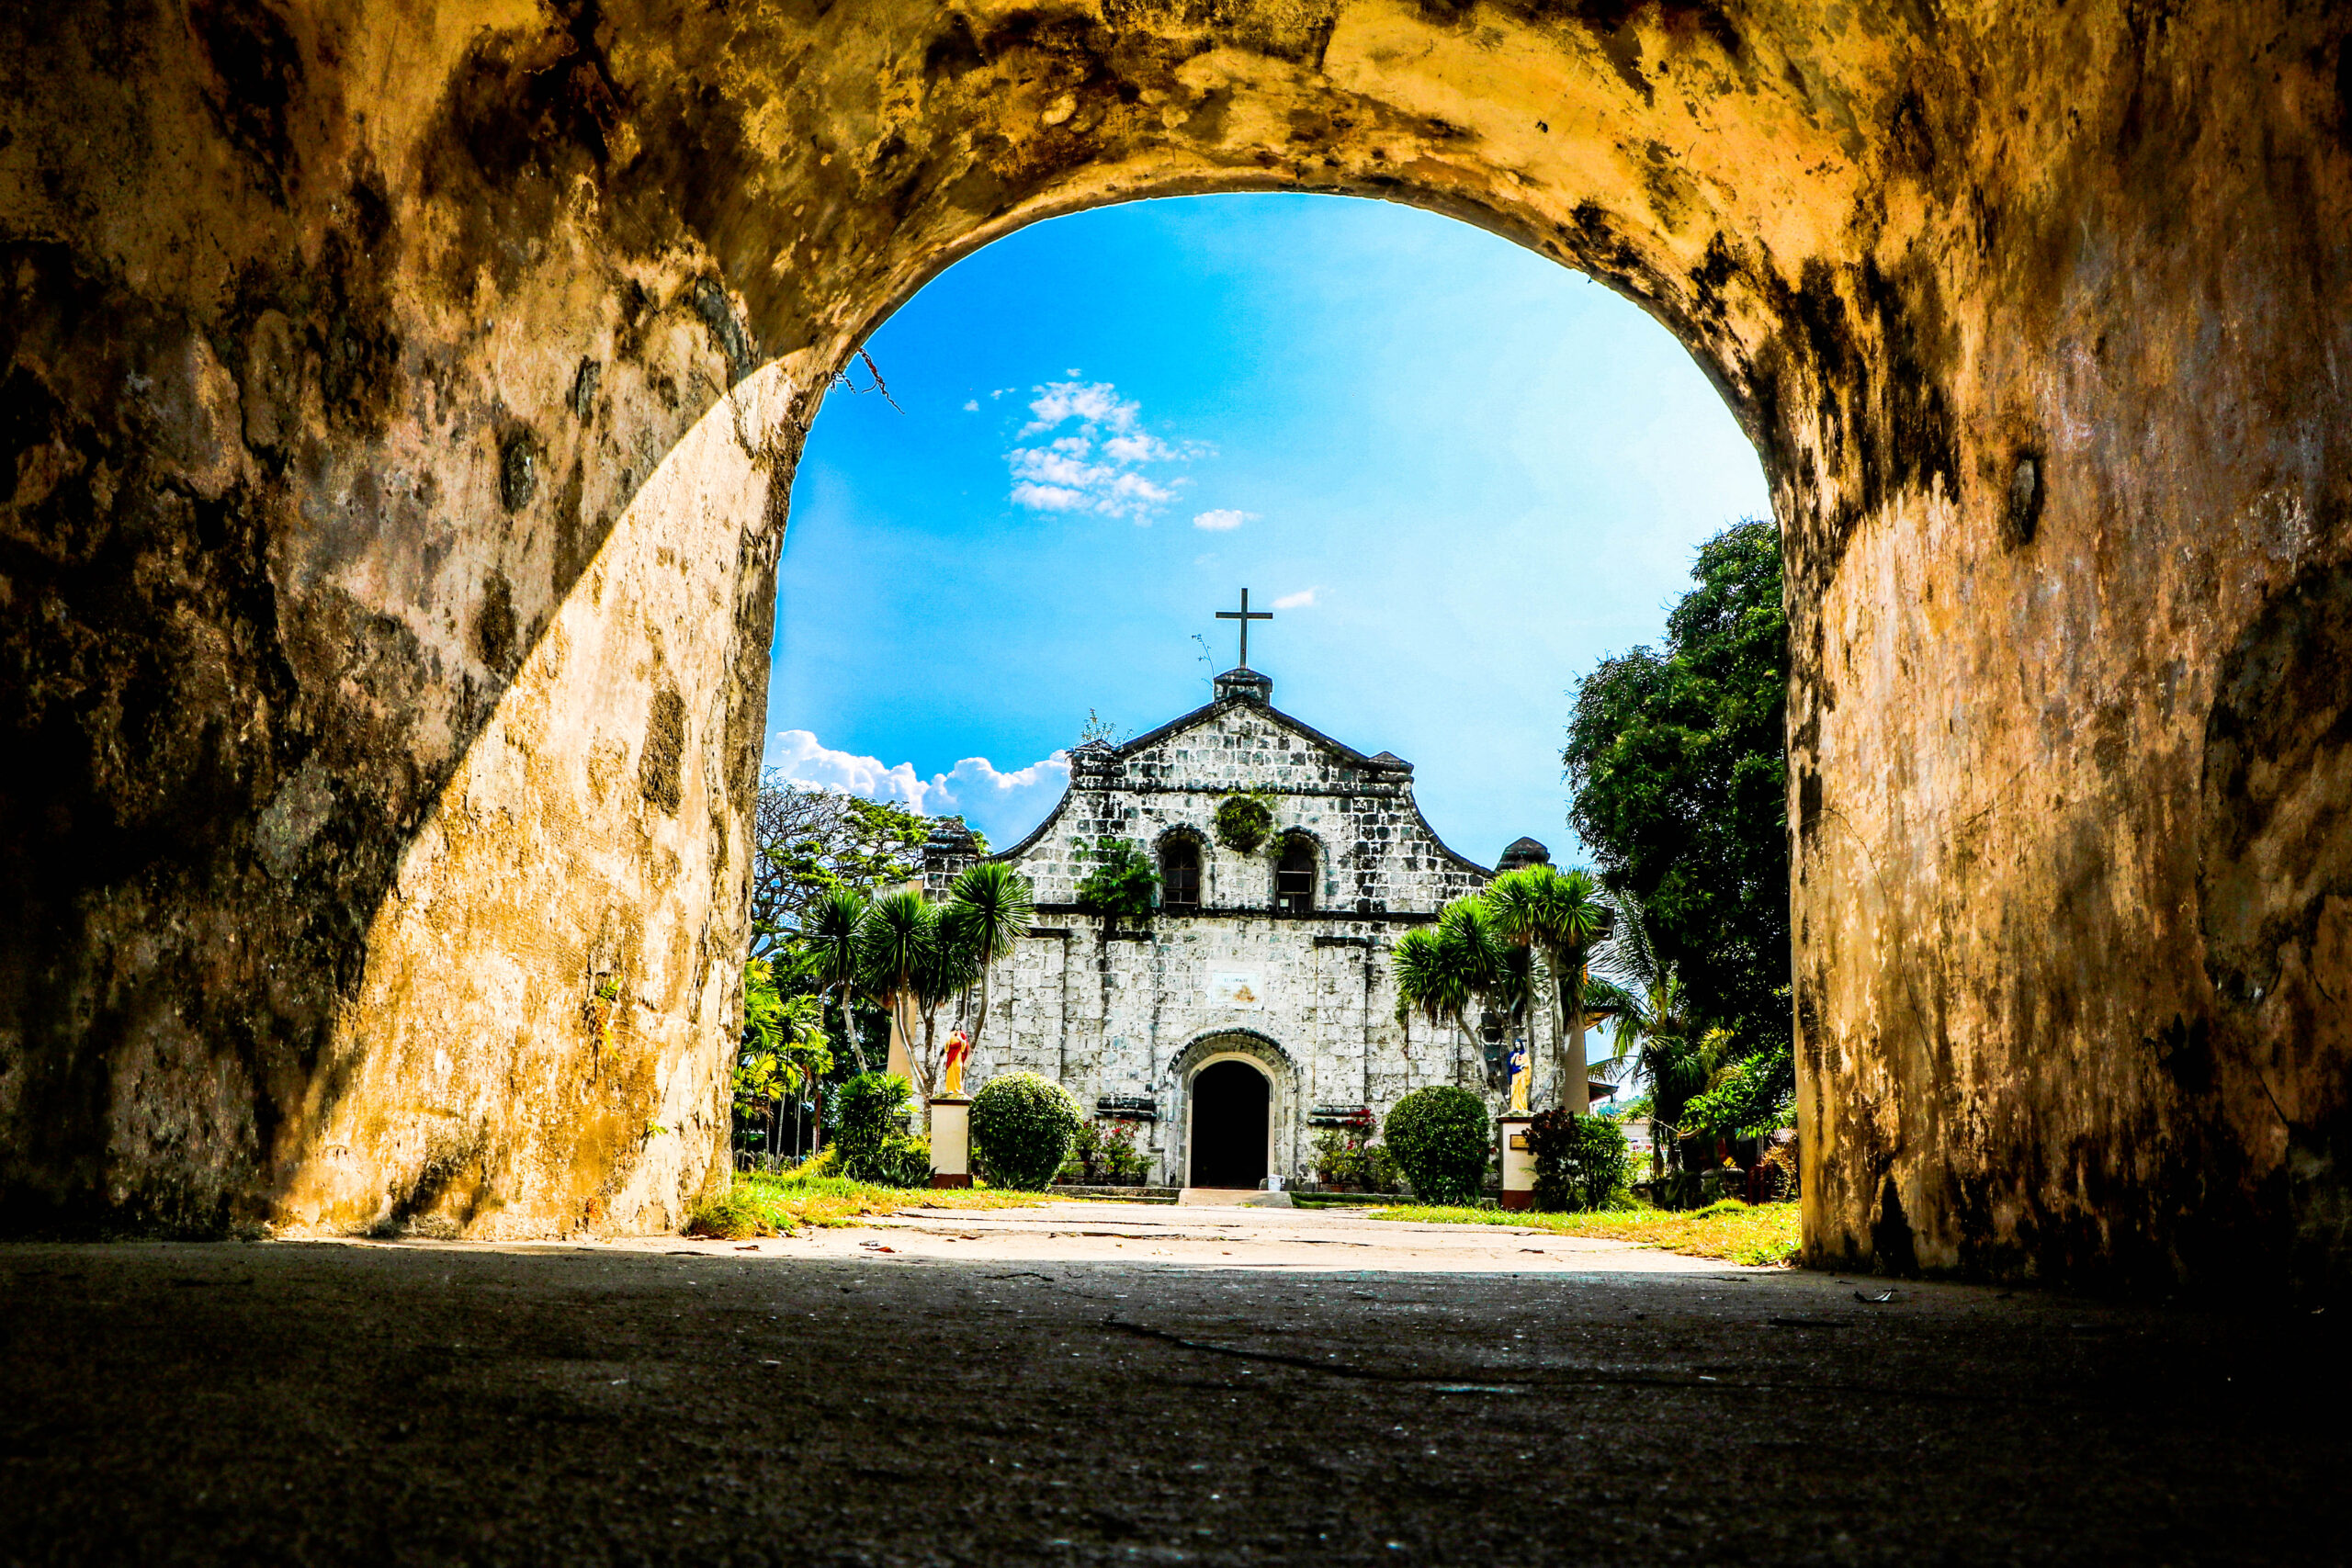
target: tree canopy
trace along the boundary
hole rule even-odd
[[[861,894],[912,875],[920,867],[922,847],[931,829],[931,819],[898,804],[800,784],[772,773],[762,783],[754,811],[752,905],[752,953],[768,957],[797,933],[812,907],[826,894],[843,887]]]
[[[1770,520],[1750,519],[1703,543],[1691,573],[1698,585],[1672,607],[1663,651],[1639,646],[1607,660],[1579,683],[1562,755],[1573,794],[1571,818],[1611,886],[1638,899],[1659,959],[1679,976],[1697,1013],[1729,1031],[1741,1055],[1787,1041],[1790,1029],[1789,867],[1786,831],[1785,694],[1788,654],[1778,530]]]

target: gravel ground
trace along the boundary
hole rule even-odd
[[[1071,1204],[990,1214],[922,1214],[747,1247],[662,1238],[580,1247],[304,1242],[0,1247],[0,1559],[9,1562],[2344,1562],[2352,1550],[2345,1348],[2327,1316],[2280,1308],[2235,1316],[1966,1287],[1886,1282],[1714,1264],[1512,1229],[1401,1225],[1340,1213]]]

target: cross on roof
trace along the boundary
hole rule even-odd
[[[1273,612],[1254,612],[1249,609],[1249,591],[1245,586],[1241,591],[1241,608],[1236,612],[1218,611],[1216,618],[1238,620],[1240,624],[1240,647],[1239,668],[1248,669],[1247,645],[1249,623],[1253,620],[1272,620]]]

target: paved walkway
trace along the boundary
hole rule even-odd
[[[1428,1224],[1378,1219],[1372,1210],[1172,1205],[1092,1201],[992,1211],[916,1211],[865,1222],[857,1230],[820,1230],[757,1244],[695,1243],[662,1238],[621,1246],[668,1251],[684,1248],[785,1258],[900,1257],[910,1260],[1099,1262],[1159,1269],[1364,1270],[1414,1273],[1723,1272],[1734,1266],[1671,1255],[1613,1240],[1567,1237],[1523,1227]]]
[[[892,1563],[2343,1562],[2352,1519],[2343,1338],[2326,1317],[2275,1306],[2234,1317],[1940,1285],[1747,1269],[1513,1230],[1400,1225],[1345,1213],[1076,1203],[1033,1211],[910,1213],[868,1227],[740,1247],[664,1238],[583,1247],[339,1243],[0,1247],[0,1562]]]

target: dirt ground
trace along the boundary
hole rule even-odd
[[[0,1561],[14,1562],[2344,1562],[2352,1511],[2342,1326],[2301,1308],[2216,1312],[1734,1267],[1511,1228],[1396,1224],[1342,1212],[1073,1203],[984,1213],[910,1213],[863,1226],[764,1242],[515,1246],[343,1242],[0,1247]]]

